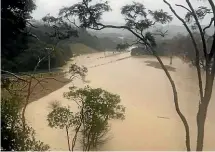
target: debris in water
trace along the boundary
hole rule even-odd
[[[157,116],[158,118],[167,119],[171,119],[168,117]]]

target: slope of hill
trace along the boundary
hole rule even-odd
[[[78,30],[77,28],[78,36],[79,37],[71,37],[68,39],[67,39],[60,41],[60,46],[66,47],[65,46],[65,45],[69,45],[71,43],[82,43],[90,47],[99,51],[102,51],[106,49],[115,49],[117,44],[115,41],[110,38],[106,37],[98,37],[85,29],[79,28]],[[38,21],[39,22],[34,22],[35,26],[37,26],[37,28],[31,28],[32,33],[33,33],[38,36],[41,40],[47,43],[52,43],[53,39],[52,39],[46,34],[54,31],[53,30],[51,27],[45,26],[41,23]]]
[[[78,43],[73,43],[75,44],[70,44],[69,46],[71,51],[72,51],[74,55],[84,54],[89,53],[94,53],[99,51],[97,50],[96,50],[90,47],[85,45],[86,44]]]

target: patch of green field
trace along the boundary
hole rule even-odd
[[[70,48],[74,55],[75,54],[76,55],[85,54],[98,52],[98,50],[96,50],[83,44],[79,43],[74,43],[76,44],[70,44]]]

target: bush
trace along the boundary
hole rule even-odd
[[[81,132],[82,143],[84,152],[85,151],[94,150],[96,149],[108,139],[106,136],[110,128],[108,121],[108,120],[113,119],[119,119],[123,120],[125,118],[124,114],[125,110],[125,107],[119,104],[121,100],[119,96],[108,92],[100,88],[93,89],[88,86],[84,87],[86,88],[80,89],[70,88],[70,92],[66,93],[65,92],[65,97],[74,101],[77,103],[79,110],[74,116],[74,125],[76,129],[76,133]]]
[[[23,104],[23,103],[22,99],[16,96],[12,96],[8,97],[2,97],[1,100],[1,146],[1,150],[8,151],[44,151],[49,149],[49,146],[40,141],[35,140],[35,133],[32,127],[25,125],[25,129],[23,131],[23,127],[20,114],[20,109],[22,108]]]

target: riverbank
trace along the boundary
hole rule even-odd
[[[29,74],[17,75],[19,79],[21,79],[24,81],[17,81],[16,77],[11,76],[6,76],[5,79],[9,79],[10,81],[10,87],[2,90],[2,95],[5,96],[11,95],[13,94],[17,96],[18,95],[19,95],[24,98],[26,98],[30,91],[29,102],[31,102],[36,101],[41,98],[42,98],[59,89],[65,85],[71,82],[72,81],[68,78],[66,78],[65,72],[59,71],[61,72],[50,72],[52,73],[46,72],[33,74],[27,73]]]
[[[66,76],[62,73],[58,74],[60,75],[55,75],[51,76],[48,74],[45,76],[41,78],[38,78],[39,81],[43,79],[44,79],[44,81],[37,85],[38,81],[34,79],[32,82],[32,86],[36,86],[32,91],[32,93],[29,99],[30,102],[32,102],[44,97],[57,90],[61,88],[70,82],[71,82],[71,80],[67,78],[64,77]]]
[[[65,74],[62,70],[64,68],[61,68],[63,67],[55,69],[53,72],[44,71],[40,71],[34,74],[33,76],[34,78],[32,79],[31,90],[32,91],[29,99],[29,103],[35,101],[39,100],[39,99],[44,97],[57,90],[61,88],[71,82],[71,80]],[[25,98],[27,96],[28,90],[28,85],[22,82],[19,82],[18,87],[19,88],[23,88],[22,94]],[[31,73],[21,73],[20,76],[21,77],[26,80],[29,80]],[[87,57],[93,54],[97,52],[93,52],[88,54],[89,53],[78,55],[81,56],[83,55]],[[112,55],[112,52],[110,56],[108,52],[106,57],[117,55],[118,55],[117,53]],[[10,79],[14,77],[9,76]],[[72,60],[71,60],[67,62],[72,62]]]
[[[43,85],[37,85],[34,89],[31,95],[29,100],[30,102],[35,101],[46,96],[51,93],[61,88],[71,82],[71,80],[67,77],[64,75],[66,74],[61,71],[62,72],[57,71],[59,72],[53,72],[49,74],[50,73],[37,74],[38,80],[45,79],[45,82],[41,83]],[[120,53],[122,52],[112,54],[112,52],[106,52],[106,56],[102,57],[101,58],[113,57],[114,56],[122,54]],[[130,57],[131,56],[126,56],[126,57],[118,59],[115,60],[117,61],[110,61],[110,62],[99,65],[93,66],[95,67],[103,65],[114,62],[125,59]],[[87,57],[95,53],[95,54],[97,53],[98,55],[98,52],[95,52],[91,53],[82,54],[80,55],[84,55]],[[37,80],[33,79],[32,84],[33,87],[37,82]],[[87,68],[91,68],[93,67],[89,67]],[[96,58],[99,59],[101,59],[100,58]]]

